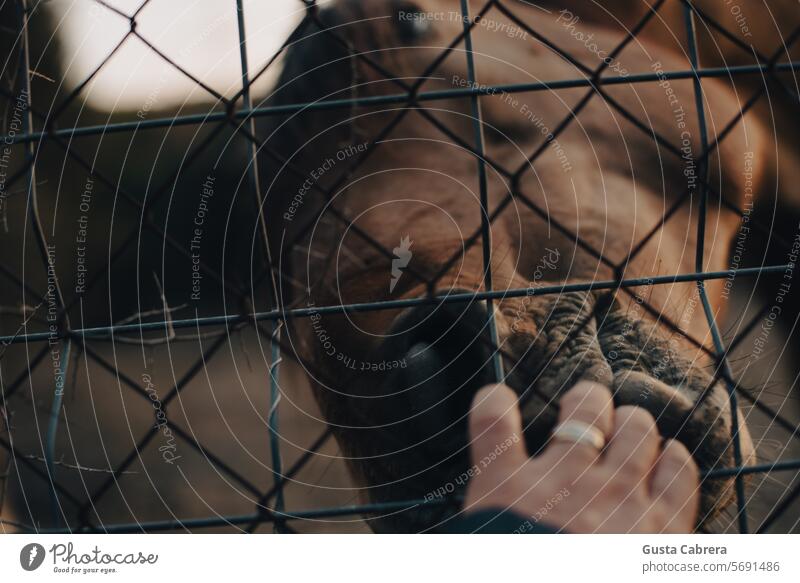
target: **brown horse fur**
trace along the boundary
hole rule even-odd
[[[303,112],[279,121],[269,143],[280,144],[289,163],[276,167],[267,202],[271,243],[286,275],[282,294],[287,307],[353,304],[486,289],[481,236],[463,253],[463,244],[482,227],[478,168],[474,154],[452,140],[413,107],[376,146],[370,142],[404,107],[403,103]],[[643,132],[601,96],[595,95],[514,184],[487,164],[488,214],[512,192],[516,197],[492,222],[490,248],[494,290],[527,289],[567,283],[695,272],[702,169],[692,165],[702,150],[692,79],[603,86],[601,90],[647,126]],[[318,400],[367,499],[374,502],[427,498],[462,488],[467,463],[464,420],[472,390],[494,378],[484,302],[293,318],[287,339],[307,369]],[[734,465],[729,396],[724,382],[711,383],[712,361],[685,334],[712,348],[711,337],[696,283],[639,286],[626,291],[575,292],[505,298],[492,304],[508,383],[521,394],[529,448],[540,448],[553,425],[556,397],[580,378],[595,378],[614,388],[616,404],[638,404],[654,414],[664,435],[679,435],[704,470]],[[361,54],[398,79],[411,85],[463,29],[457,1],[434,0],[357,2],[337,0],[318,15],[344,39],[341,43],[313,28],[291,50],[273,103],[368,97],[402,93],[402,88],[355,54]],[[480,97],[487,159],[515,171],[579,105],[590,87],[496,94]],[[495,8],[472,31],[477,82],[486,86],[583,78],[584,74]],[[716,192],[739,208],[748,205],[763,183],[771,144],[756,119],[746,115],[709,158],[708,177]],[[625,30],[590,13],[577,20],[521,1],[503,3],[533,29],[592,70],[625,38]],[[686,69],[685,40],[657,17],[609,65],[610,76]],[[702,269],[724,270],[740,218],[709,193]],[[730,82],[704,78],[702,85],[710,143],[737,114],[741,103]],[[431,529],[453,514],[454,506],[436,504],[371,519],[373,529],[406,531]],[[475,144],[469,98],[421,102],[428,114],[467,144]],[[424,80],[420,92],[463,87],[468,76],[462,43]],[[701,523],[733,500],[733,480],[717,479],[703,482]],[[705,283],[711,310],[717,317],[725,308],[725,279]],[[390,283],[398,249],[410,251],[410,259],[390,293]],[[401,21],[400,10],[445,16],[413,26]],[[700,394],[710,384],[713,388],[686,428],[678,428]],[[752,460],[753,447],[745,424],[739,424],[743,461]],[[655,227],[659,232],[627,263],[632,248]],[[654,138],[656,134],[683,149],[686,157],[675,156]],[[591,253],[571,233],[619,266],[619,273]],[[662,215],[681,196],[687,200],[663,225]],[[431,290],[425,283],[454,257]],[[339,185],[327,199],[316,188]],[[530,209],[517,194],[525,195],[543,214]],[[644,13],[625,12],[628,26]],[[378,251],[367,239],[374,240],[390,253]]]

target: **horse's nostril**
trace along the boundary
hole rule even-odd
[[[406,366],[392,371],[382,391],[386,395],[393,395],[392,399],[397,405],[392,414],[395,422],[407,422],[415,435],[407,436],[415,442],[437,436],[431,443],[431,447],[444,448],[452,445],[451,437],[461,439],[466,429],[466,417],[473,394],[482,386],[492,381],[491,356],[486,310],[482,304],[473,302],[469,304],[446,304],[435,306],[419,306],[405,311],[397,318],[383,347],[384,359],[405,361]]]

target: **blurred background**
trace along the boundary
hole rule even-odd
[[[301,0],[241,1],[247,47],[240,46],[239,13],[235,0],[105,0],[0,0],[1,114],[0,191],[0,337],[48,331],[47,276],[28,194],[35,187],[41,231],[54,248],[53,260],[72,328],[245,313],[269,306],[269,285],[259,239],[258,208],[250,190],[252,149],[227,114],[242,107],[242,49],[248,61],[252,107],[267,105],[282,62],[274,56],[305,15]],[[124,333],[72,346],[54,450],[61,508],[51,508],[45,450],[54,386],[52,352],[46,343],[4,343],[0,348],[0,514],[3,531],[91,523],[96,525],[248,514],[273,481],[268,426],[271,322],[263,325],[178,330],[166,342],[164,328],[143,336]],[[791,72],[782,75],[783,87],[772,84],[754,110],[773,130],[779,162],[771,190],[760,195],[753,217],[770,230],[748,234],[740,267],[788,263],[788,249],[800,226],[800,141],[796,76]],[[796,325],[800,311],[800,282],[789,289],[782,315],[753,359],[760,326],[731,359],[751,393],[797,426],[800,410],[795,384],[800,367]],[[732,3],[708,0],[695,3],[758,52],[771,56],[800,24],[800,4],[794,0]],[[335,508],[360,502],[335,443],[329,439],[285,488],[285,506],[294,510]],[[285,468],[297,461],[325,427],[301,372],[286,358],[280,368],[280,442]],[[755,522],[783,502],[790,507],[774,530],[799,532],[800,501],[786,498],[800,483],[797,471],[757,474],[747,489]],[[762,462],[800,458],[797,434],[754,409],[748,419]],[[725,330],[774,300],[780,275],[736,279]],[[703,66],[753,65],[757,58],[717,29],[699,26]],[[645,3],[639,0],[584,3],[582,18],[620,29],[636,20]],[[297,531],[367,532],[368,527],[357,515],[292,521]],[[681,1],[668,1],[660,30],[682,31]],[[153,429],[154,403],[163,404],[174,439]],[[757,90],[765,80],[755,74],[737,82],[737,88]],[[735,529],[733,512],[719,518],[716,531]],[[164,447],[181,457],[180,467],[164,462]],[[41,140],[16,141],[46,129],[57,133]],[[216,530],[237,530],[248,525],[221,525]],[[557,9],[558,2],[540,2],[544,9]],[[790,47],[790,56],[800,60],[798,46]],[[261,121],[256,125],[262,138],[268,126]]]

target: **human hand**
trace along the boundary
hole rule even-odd
[[[662,441],[652,415],[640,407],[626,406],[614,409],[610,389],[593,382],[581,381],[561,398],[558,425],[570,420],[596,427],[605,437],[606,445],[602,452],[584,441],[552,440],[538,456],[531,458],[526,451],[517,395],[505,385],[485,386],[474,398],[469,421],[472,463],[476,463],[503,443],[512,444],[470,481],[466,492],[465,511],[510,509],[532,524],[540,520],[552,527],[574,533],[683,533],[693,531],[698,513],[699,499],[698,469],[684,445],[674,440]]]

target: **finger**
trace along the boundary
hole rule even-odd
[[[664,516],[670,517],[670,523],[666,526],[666,530],[677,532],[690,532],[695,526],[699,509],[699,471],[687,448],[679,442],[674,440],[670,440],[665,443],[662,453],[655,466],[650,490],[653,501],[664,509]]]
[[[618,472],[623,476],[628,477],[632,480],[642,480],[651,472],[659,454],[660,436],[654,419],[650,413],[641,407],[631,406],[624,406],[617,409],[615,413],[615,430],[607,447],[603,462],[613,472]]]
[[[614,417],[612,397],[610,390],[606,387],[593,381],[581,380],[561,397],[560,404],[558,425],[568,421],[577,421],[594,427],[601,431],[606,440],[611,432]],[[590,463],[594,461],[600,455],[600,451],[588,444],[563,440],[553,439],[545,452],[547,456],[554,456],[557,461],[565,457],[576,457]]]
[[[493,461],[502,459],[504,463],[520,465],[528,461],[529,457],[524,444],[521,416],[518,405],[517,393],[505,385],[499,384],[485,387],[477,392],[474,398],[469,416],[470,450],[473,464],[477,465],[488,458]]]

